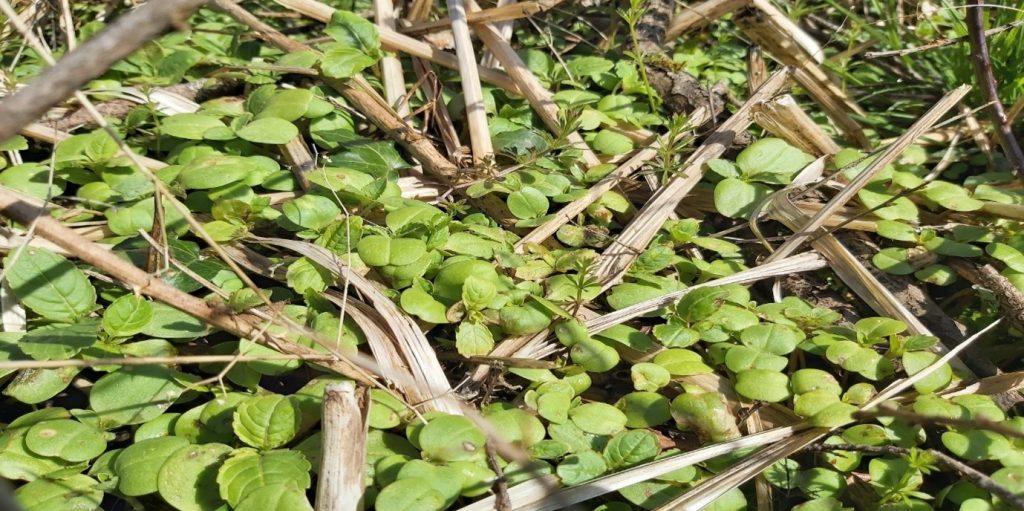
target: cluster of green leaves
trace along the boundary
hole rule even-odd
[[[867,497],[878,510],[928,510],[940,507],[965,510],[986,509],[1009,509],[1006,503],[969,481],[940,477],[942,467],[927,448],[936,444],[966,463],[995,464],[991,477],[998,484],[1015,493],[1021,492],[1020,479],[1021,470],[1019,439],[994,432],[960,427],[945,427],[934,430],[892,419],[881,419],[875,423],[858,424],[824,440],[824,446],[850,445],[867,450],[826,450],[817,456],[808,456],[801,460],[787,458],[779,461],[763,473],[772,484],[784,490],[799,490],[809,501],[793,508],[805,511],[843,510],[842,502],[855,492],[848,475],[856,472],[868,475]],[[925,415],[966,420],[988,420],[1020,432],[1023,425],[1019,417],[1009,418],[989,396],[963,395],[949,399],[925,394],[913,402],[912,411]],[[888,447],[906,450],[908,454],[880,454],[871,450]]]
[[[113,125],[135,151],[167,163],[156,176],[197,215],[216,242],[246,242],[253,233],[309,240],[368,277],[427,331],[434,347],[469,357],[488,354],[499,340],[553,330],[563,350],[556,369],[510,369],[520,393],[501,391],[481,409],[498,433],[533,457],[529,464],[495,458],[508,486],[546,475],[572,486],[702,445],[736,439],[743,427],[735,396],[822,427],[842,428],[825,443],[909,449],[907,457],[834,451],[780,461],[764,475],[805,511],[838,509],[865,494],[846,489],[849,480],[870,479],[869,505],[886,509],[928,509],[929,502],[995,510],[1003,504],[969,482],[947,482],[923,448],[940,448],[990,471],[996,481],[1017,492],[1024,474],[1020,440],[996,433],[960,428],[923,428],[888,419],[853,425],[851,414],[893,380],[922,371],[936,361],[935,338],[905,334],[905,324],[881,317],[841,325],[839,315],[794,297],[763,304],[744,286],[693,289],[680,301],[632,323],[592,333],[572,315],[584,304],[618,310],[746,269],[742,247],[713,233],[717,219],[748,219],[770,194],[788,185],[813,158],[776,138],[762,138],[729,160],[712,160],[703,183],[720,217],[668,221],[619,283],[603,296],[593,274],[597,251],[606,248],[635,210],[625,190],[609,191],[557,231],[555,244],[512,251],[518,235],[459,202],[434,205],[403,199],[396,181],[410,164],[393,144],[361,128],[341,96],[309,79],[283,74],[291,68],[339,81],[372,71],[383,50],[375,27],[360,15],[338,10],[316,52],[283,53],[238,35],[240,26],[203,10],[190,33],[171,34],[121,62],[89,87],[98,99],[124,84],[157,87],[205,77],[244,82],[245,96],[205,100],[195,112],[166,115],[144,104]],[[27,510],[94,509],[116,498],[138,508],[169,506],[183,511],[306,509],[321,457],[318,425],[323,388],[332,381],[312,362],[267,359],[186,369],[162,365],[0,370],[0,383],[13,419],[0,430],[0,476],[18,482],[17,496]],[[500,196],[521,230],[542,224],[616,168],[613,162],[586,169],[564,135],[575,130],[609,162],[637,148],[627,129],[680,130],[685,119],[667,117],[647,79],[642,56],[625,52],[635,34],[614,34],[608,44],[590,47],[543,30],[521,34],[523,60],[553,95],[563,114],[561,131],[552,135],[523,99],[485,86],[485,106],[498,163],[513,170],[475,175],[467,196]],[[29,311],[29,331],[0,333],[0,360],[47,361],[189,354],[274,355],[270,348],[212,331],[195,318],[94,277],[89,267],[42,248],[29,247],[9,254],[2,267],[14,297]],[[897,243],[874,256],[877,267],[942,286],[955,278],[937,257],[991,257],[1005,264],[1004,274],[1024,290],[1024,240],[1010,221],[933,227],[931,213],[967,213],[1024,202],[1024,196],[1001,185],[1013,177],[1003,172],[981,173],[962,182],[925,180],[924,153],[916,147],[859,193],[858,202],[878,220],[878,233]],[[415,414],[388,391],[370,390],[365,506],[380,509],[446,509],[485,495],[497,481],[482,432],[467,418],[439,413]],[[64,220],[105,222],[113,252],[143,267],[149,247],[138,235],[154,228],[154,187],[101,131],[78,133],[58,144],[51,159],[0,167],[0,183],[38,198],[80,204]],[[312,259],[266,252],[276,277],[257,293],[191,239],[185,221],[166,200],[162,203],[170,254],[181,266],[160,271],[160,278],[183,292],[205,295],[197,276],[227,293],[202,297],[240,312],[272,301],[281,315],[352,352],[366,342],[362,331],[323,297],[337,277]],[[661,475],[589,502],[602,511],[656,508],[721,472],[750,452],[746,450]],[[707,82],[725,80],[734,90],[745,84],[743,47],[721,24],[710,29],[715,41],[693,37],[672,49],[671,63]],[[913,387],[919,396],[900,404],[923,414],[993,421],[1024,430],[983,395],[943,396],[960,377],[944,364]],[[292,196],[300,187],[277,148],[298,138],[315,143],[318,159],[308,191]],[[846,149],[830,162],[842,179],[854,176],[872,160]],[[682,147],[669,144],[649,168],[666,180],[677,172]],[[718,511],[746,509],[749,493],[734,488],[709,507]],[[29,51],[12,75],[20,80],[41,70],[39,58]],[[623,17],[633,33],[641,2],[608,15]],[[326,348],[277,326],[269,330],[318,351]],[[17,137],[0,148],[31,153],[28,141]],[[593,30],[577,17],[565,18],[570,32]],[[460,97],[444,96],[454,118],[463,112]],[[432,100],[417,93],[409,98],[415,108]],[[699,384],[704,377],[720,380],[716,391]],[[98,30],[99,22],[84,26],[81,36]],[[203,379],[226,369],[224,381]]]

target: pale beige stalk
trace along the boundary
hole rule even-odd
[[[406,94],[406,87],[403,69],[400,61],[396,56],[386,55],[380,59],[381,80],[384,86],[384,96],[390,106],[403,118],[408,117],[410,110],[407,102],[403,101]],[[395,7],[392,0],[373,0],[375,23],[380,29],[391,30],[396,30]]]
[[[466,0],[447,0],[448,11],[458,60],[458,69],[460,73],[465,113],[467,119],[474,162],[478,165],[493,159],[493,146],[491,142],[486,113],[477,65],[469,27],[466,17]]]
[[[340,382],[327,385],[324,392],[322,414],[321,462],[317,487],[316,511],[361,511],[366,484],[365,476],[369,402],[365,388],[359,388],[352,382]]]
[[[948,110],[958,103],[970,91],[970,86],[962,85],[945,96],[908,129],[903,135],[890,145],[847,185],[842,189],[798,231],[773,253],[767,260],[774,260],[791,254],[822,226],[825,220],[850,200],[879,172],[901,155],[905,149],[915,141],[918,137],[932,128]]]

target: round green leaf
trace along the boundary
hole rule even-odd
[[[626,136],[611,130],[603,129],[597,133],[592,142],[593,148],[602,154],[611,155],[618,155],[625,154],[633,149],[633,141]]]
[[[1017,272],[1024,272],[1024,254],[1017,249],[1009,245],[1002,243],[994,242],[986,245],[986,252],[991,256],[1003,262],[1009,268]]]
[[[630,369],[632,381],[635,389],[639,391],[643,391],[654,392],[670,383],[671,379],[671,375],[667,369],[657,364],[646,362],[634,364]]]
[[[9,285],[22,304],[44,318],[55,321],[69,323],[93,310],[96,305],[96,291],[83,272],[65,258],[46,249],[34,247],[26,247],[20,251],[13,251],[4,259],[5,276]]]
[[[858,334],[862,335],[867,339],[880,339],[901,333],[906,330],[906,324],[889,317],[865,317],[854,326]]]
[[[560,424],[565,423],[568,419],[568,411],[571,407],[572,395],[559,392],[550,392],[540,395],[537,399],[537,410],[539,415],[551,423]]]
[[[523,220],[536,218],[547,213],[549,205],[547,197],[540,191],[535,188],[529,187],[525,187],[520,190],[515,191],[509,194],[507,201],[510,212],[518,218]]]
[[[334,201],[325,197],[313,194],[307,194],[283,204],[281,209],[284,218],[293,224],[301,228],[320,231],[336,219],[341,211]]]
[[[459,354],[468,357],[488,354],[494,347],[494,339],[490,330],[483,324],[471,322],[462,322],[456,331],[456,347]]]
[[[824,427],[831,428],[850,423],[854,420],[852,414],[857,411],[857,407],[853,405],[843,402],[837,402],[826,406],[816,413],[809,419],[809,423],[816,427]]]
[[[245,448],[237,451],[220,466],[217,477],[221,497],[233,507],[237,507],[248,495],[263,487],[279,485],[299,491],[303,491],[310,487],[311,481],[309,473],[311,466],[302,453],[291,450],[280,450],[258,453]]]
[[[527,335],[539,332],[547,328],[550,323],[550,319],[536,302],[532,301],[526,305],[520,306],[509,305],[503,308],[499,311],[499,323],[506,333],[513,335]]]
[[[308,89],[297,88],[295,89],[286,89],[277,91],[263,104],[261,109],[256,114],[256,119],[261,119],[269,117],[273,117],[287,121],[294,121],[300,118],[305,114],[313,98],[313,93]]]
[[[699,354],[689,350],[681,349],[667,349],[657,354],[653,360],[654,363],[668,370],[671,375],[676,376],[688,376],[711,373],[714,370],[705,364]]]
[[[477,463],[471,462],[454,462],[447,465],[456,471],[458,478],[462,480],[462,490],[461,495],[467,497],[477,497],[485,494],[489,492],[493,486],[496,475],[492,470]]]
[[[153,313],[152,319],[142,331],[143,334],[156,338],[171,339],[189,339],[198,337],[207,332],[208,328],[204,322],[184,312],[178,310],[168,305],[158,302],[151,302]]]
[[[466,461],[480,459],[485,456],[484,445],[487,437],[468,419],[460,416],[446,415],[433,419],[423,428],[418,437],[425,459],[448,462],[453,461]]]
[[[241,156],[215,154],[195,159],[186,164],[178,175],[178,179],[182,186],[191,189],[211,189],[234,183],[246,177],[252,166],[248,158]]]
[[[774,371],[780,371],[788,365],[788,358],[763,352],[746,346],[733,346],[726,352],[725,361],[727,367],[732,371],[737,373],[751,369],[760,369]]]
[[[22,336],[18,344],[21,351],[37,360],[61,360],[71,358],[82,350],[94,344],[98,336],[99,324],[95,318],[85,318],[72,325],[49,325],[33,329]]]
[[[238,137],[249,142],[267,144],[285,144],[294,138],[299,134],[298,128],[290,122],[276,117],[266,117],[252,121],[236,131]]]
[[[463,484],[460,471],[447,465],[436,465],[423,460],[411,460],[400,468],[396,480],[410,479],[409,478],[426,481],[445,498],[446,505],[451,505],[462,491]]]
[[[164,134],[188,140],[203,140],[205,132],[215,128],[224,128],[227,126],[217,117],[203,114],[193,113],[183,113],[170,116],[164,119],[160,123],[160,128]]]
[[[586,451],[580,453],[571,455],[567,457],[557,466],[556,471],[563,484],[570,486],[580,484],[600,476],[607,472],[609,468],[604,456],[594,451]]]
[[[813,468],[800,473],[797,479],[797,485],[804,493],[813,498],[835,497],[839,497],[846,486],[845,476],[841,473],[836,471],[823,468]]]
[[[627,418],[626,426],[630,428],[651,428],[662,424],[671,419],[670,404],[667,398],[655,392],[633,392],[625,395],[616,402],[615,406],[623,412]]]
[[[157,481],[160,468],[169,456],[190,444],[186,438],[173,436],[165,436],[138,441],[124,449],[114,462],[114,470],[118,477],[118,490],[128,496],[139,496],[149,494],[158,491]]]
[[[1006,467],[998,470],[991,475],[992,480],[1015,494],[1019,494],[1024,493],[1024,466],[1015,466],[1011,467]]]
[[[169,504],[180,511],[206,511],[215,509],[225,504],[220,496],[217,481],[217,471],[221,463],[232,450],[229,446],[217,443],[209,443],[200,445],[192,445],[179,449],[169,456],[160,469],[157,480],[159,495]]]
[[[803,340],[805,336],[802,331],[790,326],[771,323],[762,323],[744,329],[739,336],[743,345],[759,351],[776,355],[785,355],[793,351],[799,342]]]
[[[128,366],[103,376],[95,383],[89,396],[90,406],[102,423],[115,425],[141,424],[159,416],[179,398],[187,383],[195,378],[164,366],[148,365],[146,366]]]
[[[81,370],[81,368],[69,367],[54,369],[27,369],[19,371],[16,377],[4,389],[3,394],[11,397],[23,403],[36,404],[50,399],[66,388]]]
[[[912,273],[917,270],[910,262],[910,254],[908,249],[895,247],[889,247],[881,250],[872,257],[872,263],[878,268],[889,273],[897,275],[907,275]]]
[[[948,431],[942,434],[941,439],[944,446],[957,456],[969,461],[977,461],[997,459],[1012,448],[1009,442],[1004,436],[994,432],[979,430],[966,430],[962,431]]]
[[[769,402],[780,402],[790,397],[789,386],[789,378],[784,374],[774,371],[753,369],[737,374],[736,390],[739,394],[750,399]]]
[[[928,394],[933,393],[946,387],[951,383],[953,375],[952,369],[948,363],[944,363],[936,370],[935,370],[914,385],[915,390],[921,394]],[[934,363],[939,357],[937,354],[926,351],[905,352],[902,358],[904,368],[908,375],[913,375],[923,370]]]
[[[37,479],[17,489],[14,493],[14,497],[21,504],[23,511],[88,511],[99,510],[103,497],[103,492],[99,487],[99,483],[90,477],[78,474],[58,479],[43,478]]]
[[[374,64],[375,60],[359,49],[343,47],[335,44],[327,44],[321,60],[320,68],[324,74],[330,77],[342,79],[351,77],[357,74],[364,69]]]
[[[944,208],[955,211],[974,211],[982,208],[984,204],[981,200],[974,199],[966,189],[950,182],[936,180],[929,183],[919,192],[930,200],[940,205]]]
[[[800,471],[800,466],[798,462],[789,458],[783,458],[773,464],[763,471],[763,475],[768,482],[777,487],[786,490],[794,489],[796,487],[798,475]]]
[[[573,362],[590,372],[605,372],[614,368],[620,362],[620,357],[618,353],[614,348],[596,340],[589,339],[585,339],[574,344],[571,349],[570,354]]]
[[[485,415],[500,436],[508,441],[523,448],[528,448],[545,438],[545,428],[541,421],[534,415],[517,408],[489,412]]]
[[[803,393],[797,395],[794,401],[794,412],[801,417],[810,418],[830,405],[840,401],[839,395],[824,389],[818,389]]]
[[[81,462],[93,459],[101,454],[106,450],[107,442],[103,432],[74,420],[65,419],[61,420],[44,421],[33,425],[28,431],[25,437],[26,446],[37,455],[60,458],[72,462]]]
[[[375,503],[375,508],[399,511],[439,511],[445,508],[446,500],[442,494],[432,487],[429,481],[423,479],[410,477],[405,479],[398,480],[382,489],[377,496]]]
[[[791,385],[794,394],[801,394],[817,390],[824,390],[837,396],[841,394],[842,388],[839,383],[833,375],[823,370],[811,368],[799,369],[791,375]]]
[[[604,451],[604,455],[612,468],[618,468],[627,467],[654,459],[661,451],[659,442],[653,433],[646,430],[633,430],[619,433],[610,440]]]
[[[240,404],[234,413],[233,429],[238,438],[248,445],[261,449],[272,449],[286,444],[293,439],[298,432],[301,421],[301,410],[294,400],[282,395],[264,395],[250,398]]]
[[[752,177],[764,174],[780,174],[787,177],[795,174],[815,158],[791,146],[782,139],[767,137],[755,142],[739,153],[736,158],[736,164],[744,175]]]
[[[390,240],[390,250],[389,265],[401,266],[411,264],[420,259],[426,251],[426,245],[422,240],[415,238],[394,238]]]
[[[739,436],[739,431],[725,395],[718,392],[705,392],[697,394],[686,393],[678,395],[673,399],[670,409],[672,416],[680,427],[685,426],[697,433],[702,442],[716,442],[734,439]]]
[[[234,511],[313,511],[304,491],[289,485],[274,484],[260,487],[245,496],[238,506],[234,507]]]
[[[0,172],[0,185],[14,189],[41,200],[58,196],[64,193],[64,181],[55,175],[50,185],[50,173],[49,166],[36,163],[26,163],[19,165],[15,165]],[[95,185],[92,189],[79,190],[78,195],[82,197],[96,191]]]
[[[573,423],[585,432],[598,435],[612,435],[620,431],[626,426],[627,416],[619,409],[609,404],[596,402],[582,404],[570,410],[569,415]]]
[[[447,307],[432,296],[418,287],[413,286],[403,291],[400,298],[400,305],[404,311],[430,323],[441,324],[449,322],[447,318]],[[486,326],[466,322],[460,325],[457,335],[457,341],[462,338],[463,346],[458,351],[465,356],[470,356],[463,352],[463,348],[475,354],[485,354],[476,352],[479,346],[478,341],[483,341],[482,335],[490,335],[489,331],[485,334],[480,329],[487,331]]]
[[[769,195],[770,189],[762,184],[750,183],[734,178],[725,178],[717,184],[714,191],[714,202],[716,210],[722,215],[732,218],[747,218],[752,213],[754,208]]]
[[[126,337],[139,333],[149,324],[153,317],[153,308],[150,302],[143,297],[130,294],[118,298],[108,306],[103,315],[102,328],[110,335],[116,337]]]
[[[915,277],[921,281],[940,286],[946,286],[955,282],[957,278],[957,274],[948,266],[940,264],[933,264],[919,270],[914,273]]]

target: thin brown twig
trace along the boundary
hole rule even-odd
[[[982,93],[987,101],[991,104],[989,111],[989,117],[995,128],[998,140],[1011,167],[1020,179],[1024,179],[1024,152],[1014,134],[1004,107],[999,96],[998,84],[994,75],[993,66],[987,43],[982,10],[984,6],[983,0],[971,0],[966,7],[966,23],[968,27],[972,60]]]
[[[166,0],[158,2],[149,2],[125,15],[119,17],[101,32],[63,57],[56,66],[48,67],[24,88],[20,89],[0,102],[0,118],[5,120],[0,126],[0,140],[7,140],[18,133],[21,129],[44,115],[48,109],[69,97],[78,89],[107,70],[113,65],[162,33],[170,26],[182,24],[192,12],[205,4],[207,0]]]
[[[496,498],[494,507],[495,511],[511,511],[513,508],[508,492],[508,483],[501,467],[497,460],[497,455],[493,446],[489,441],[485,446],[487,453],[487,457],[488,465],[496,476],[493,487]]]

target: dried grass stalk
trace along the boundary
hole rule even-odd
[[[729,13],[750,5],[748,0],[709,0],[693,5],[685,5],[681,7],[681,11],[675,16],[665,34],[665,42],[672,41],[685,33],[702,27]]]
[[[552,98],[552,93],[544,87],[511,46],[502,36],[496,28],[486,23],[475,25],[477,35],[484,43],[495,58],[499,61],[538,115],[553,134],[558,134],[562,128],[557,105]],[[574,147],[580,149],[587,167],[597,166],[602,162],[576,131],[567,134],[567,141]],[[470,7],[478,7],[474,1],[470,0]],[[519,4],[512,4],[513,7]]]
[[[826,257],[830,263],[830,267],[836,274],[851,290],[880,315],[894,318],[906,323],[910,332],[919,335],[932,335],[929,329],[896,298],[839,240],[830,234],[819,234],[811,242],[812,248]],[[791,229],[796,230],[797,226],[806,224],[807,218],[804,212],[796,208],[785,194],[780,194],[772,204],[771,215]],[[954,360],[953,366],[970,375],[970,370],[958,360]],[[945,353],[945,347],[941,342],[932,347],[937,353]]]
[[[382,46],[389,51],[402,52],[434,63],[443,67],[456,70],[460,70],[460,62],[456,56],[434,47],[427,43],[388,29],[381,29],[379,32]],[[318,21],[328,23],[335,10],[334,8],[315,0],[273,0],[278,4]],[[479,80],[493,85],[518,96],[525,97],[525,93],[519,87],[508,75],[490,67],[477,66]],[[623,128],[621,132],[639,142],[649,142],[654,135],[647,130]]]
[[[658,508],[657,511],[679,510],[684,511],[697,511],[706,507],[726,493],[758,475],[777,461],[801,450],[827,434],[829,430],[822,428],[815,428],[795,434],[769,446],[708,480],[692,490]]]
[[[824,52],[820,44],[809,34],[801,28],[784,13],[772,2],[768,0],[751,0],[751,6],[761,11],[775,25],[810,56],[815,61],[820,64],[824,62]]]
[[[833,155],[839,152],[840,148],[799,106],[791,95],[787,94],[761,105],[754,113],[755,122],[771,134],[808,153],[818,155]]]
[[[461,78],[464,102],[474,161],[478,165],[493,158],[493,148],[488,127],[483,95],[476,63],[476,56],[472,43],[470,31],[466,16],[466,0],[447,0],[448,11],[458,60],[458,68]]]
[[[530,243],[542,243],[556,232],[563,225],[569,222],[606,193],[625,180],[658,154],[662,141],[657,141],[651,145],[639,151],[589,189],[585,195],[569,203],[556,213],[552,218],[536,228],[518,241],[515,247],[517,251],[523,252]],[[709,119],[706,109],[702,107],[697,109],[691,117],[691,126],[695,127],[701,125]]]
[[[922,134],[928,131],[945,113],[962,99],[971,88],[967,85],[963,85],[947,94],[907,130],[907,132],[890,145],[847,185],[843,188],[799,230],[769,257],[769,261],[790,255],[801,246],[809,234],[815,233],[834,212],[844,205],[879,172],[893,161]]]
[[[25,308],[22,306],[10,287],[6,278],[0,285],[0,321],[4,332],[21,332],[26,331],[27,325],[27,317]]]
[[[403,100],[406,93],[406,87],[403,68],[400,60],[396,56],[384,55],[380,61],[381,78],[384,89],[384,96],[390,106],[395,109],[399,116],[406,118],[409,114],[409,104]],[[395,9],[392,0],[373,0],[374,20],[377,26],[382,29],[396,30]]]
[[[528,1],[501,5],[491,8],[468,13],[467,20],[471,25],[496,23],[515,20],[532,16],[549,9],[561,1],[544,1],[540,2]],[[446,29],[450,26],[450,19],[445,18],[434,21],[429,21],[411,24],[399,30],[402,34],[414,35]]]
[[[764,279],[824,268],[827,264],[824,258],[815,253],[809,252],[738,272],[731,275],[692,286],[686,289],[670,293],[638,303],[632,306],[609,313],[585,322],[588,329],[591,333],[597,333],[613,326],[673,304],[683,297],[696,289],[721,286],[731,284],[748,284]]]
[[[363,495],[365,491],[366,440],[368,429],[368,401],[365,388],[358,387],[352,382],[345,381],[328,385],[324,392],[322,419],[321,463],[317,488],[316,511],[358,511],[362,509]]]
[[[750,46],[747,50],[747,72],[747,89],[748,95],[753,93],[759,87],[763,84],[768,75],[767,67],[764,58],[763,52],[759,46]]]
[[[458,58],[450,53],[437,49],[427,43],[386,28],[379,30],[381,45],[389,51],[401,52],[430,61],[441,66],[458,70],[460,66]],[[332,7],[315,0],[273,0],[280,5],[308,17],[328,24],[336,9]],[[520,93],[514,82],[506,75],[496,70],[489,68],[479,68],[478,75],[481,80],[511,92]]]
[[[303,192],[308,191],[311,185],[309,181],[308,174],[316,168],[316,161],[306,145],[306,144],[301,134],[294,138],[285,144],[278,146],[278,150],[282,155]]]
[[[1024,371],[1015,372],[1002,374],[982,379],[965,386],[953,390],[948,392],[944,392],[940,395],[946,399],[962,395],[973,395],[977,394],[986,395],[996,395],[1017,390],[1024,386]]]
[[[595,479],[584,484],[560,490],[550,495],[546,495],[541,484],[531,480],[509,489],[509,495],[513,508],[519,511],[552,511],[607,494],[637,483],[653,479],[675,470],[743,449],[768,445],[790,437],[800,430],[800,427],[783,427],[697,449],[689,452],[668,457]],[[493,509],[495,498],[491,496],[464,507],[458,511],[483,511]]]
[[[413,377],[413,381],[403,384],[407,399],[414,404],[421,404],[426,410],[437,410],[454,414],[462,414],[462,409],[451,397],[451,387],[433,348],[415,322],[378,289],[373,282],[353,271],[334,254],[325,248],[306,242],[277,238],[253,238],[258,242],[287,249],[307,257],[346,281],[366,297],[386,323],[396,343],[396,348],[408,366]]]
[[[796,67],[794,77],[808,92],[851,141],[866,149],[871,147],[859,124],[851,116],[865,114],[829,76],[819,64],[792,36],[786,29],[778,24],[778,20],[758,9],[753,9],[733,18],[736,23],[750,39],[782,63]]]
[[[684,163],[678,174],[662,187],[638,213],[609,248],[600,256],[595,276],[601,283],[603,289],[607,289],[616,283],[655,235],[677,206],[702,177],[705,163],[722,155],[731,144],[736,134],[747,129],[752,121],[752,112],[756,105],[771,99],[784,87],[790,74],[790,68],[783,68],[770,76],[766,81],[730,118],[720,125]]]

